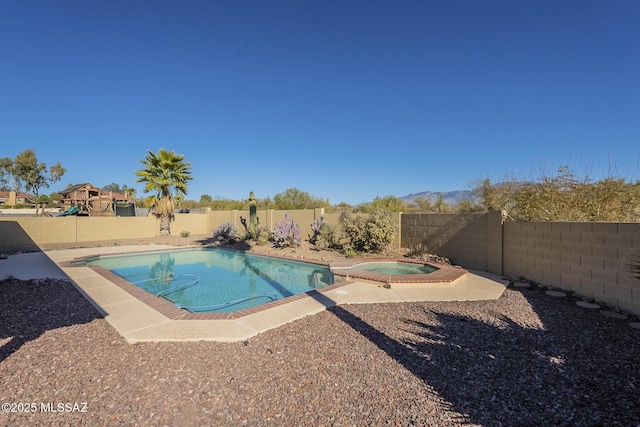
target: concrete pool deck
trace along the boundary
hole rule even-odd
[[[68,279],[92,302],[105,318],[128,343],[171,341],[241,341],[273,328],[306,316],[318,313],[336,305],[347,304],[416,302],[425,301],[465,301],[498,299],[508,285],[507,281],[498,276],[483,272],[471,271],[452,282],[420,284],[404,283],[393,283],[390,288],[357,281],[349,281],[330,286],[323,290],[288,298],[266,309],[261,309],[239,317],[230,316],[207,319],[183,316],[179,320],[162,308],[155,308],[134,292],[128,291],[111,276],[85,266],[71,266],[70,261],[89,256],[169,249],[176,250],[176,246],[160,245],[133,245],[59,250],[11,255],[6,259],[0,260],[0,280],[11,277],[23,280],[46,278]]]

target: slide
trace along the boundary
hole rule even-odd
[[[72,215],[76,215],[80,212],[81,208],[77,206],[73,206],[71,207],[65,211],[57,215],[57,217],[63,217]]]

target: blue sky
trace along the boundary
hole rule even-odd
[[[135,174],[148,150],[168,149],[184,155],[193,168],[187,199],[199,200],[204,193],[216,198],[244,199],[251,190],[261,199],[294,187],[334,203],[363,203],[379,196],[464,189],[487,177],[497,182],[510,175],[526,178],[552,173],[564,163],[595,179],[612,175],[634,181],[640,179],[640,4],[637,0],[495,1],[491,0],[349,1],[275,1],[0,0],[0,157],[13,157],[31,147],[40,161],[51,165],[59,161],[68,170],[60,182],[40,193],[62,190],[70,184],[89,182],[100,187],[112,183],[137,187]]]

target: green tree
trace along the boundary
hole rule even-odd
[[[128,187],[125,185],[123,189],[123,193],[126,198],[135,198],[137,193],[137,189],[132,187]]]
[[[111,183],[111,184],[106,185],[101,188],[102,191],[108,192],[110,191],[116,193],[124,194],[124,188],[121,188],[119,184],[115,183]]]
[[[245,208],[245,203],[239,200],[221,199],[217,199],[211,201],[209,205],[211,206],[212,210],[240,210]]]
[[[137,181],[145,184],[144,193],[155,192],[156,194],[152,196],[152,213],[160,218],[160,234],[165,235],[170,234],[170,223],[174,216],[175,208],[175,202],[171,190],[175,190],[176,194],[187,195],[188,181],[193,179],[191,175],[190,163],[184,161],[184,155],[177,154],[160,148],[157,154],[149,150],[147,156],[141,161],[146,168],[136,171]]]
[[[116,183],[112,183],[102,187],[101,190],[105,192],[111,192],[121,194],[126,198],[134,198],[137,192],[136,188],[126,186],[126,184],[121,187]]]
[[[211,196],[207,194],[203,194],[200,198],[200,203],[206,206],[209,206],[213,200]]]
[[[51,203],[56,203],[60,202],[63,198],[63,197],[60,193],[56,192],[54,192],[49,195],[49,199]]]
[[[376,196],[373,201],[362,205],[359,207],[359,211],[365,213],[370,213],[379,210],[390,212],[407,212],[409,209],[408,205],[401,199],[395,196],[388,196],[382,197]]]
[[[432,203],[431,200],[425,197],[417,197],[414,202],[418,207],[418,211],[421,212],[432,212],[434,208]]]
[[[342,202],[337,205],[331,207],[331,211],[340,213],[343,212],[352,212],[356,209],[352,205],[345,202]]]
[[[9,191],[14,189],[12,172],[13,162],[11,158],[5,157],[7,158],[0,158],[0,191]]]
[[[444,201],[443,194],[439,193],[436,201],[434,204],[434,211],[440,213],[449,211],[450,209],[449,205]]]
[[[514,219],[518,216],[516,212],[515,194],[520,184],[513,178],[507,181],[503,181],[502,183],[494,184],[487,177],[479,186],[477,191],[481,198],[483,206],[487,211],[501,211],[505,219]]]
[[[51,183],[59,181],[66,171],[59,162],[49,168],[48,169],[45,162],[38,163],[34,149],[27,149],[16,156],[11,165],[6,162],[6,158],[2,160],[2,168],[6,171],[13,177],[14,184],[14,188],[17,192],[23,187],[28,191],[32,192],[38,200],[40,188],[49,187]]]
[[[308,193],[295,188],[290,188],[281,193],[275,195],[273,199],[274,205],[274,209],[286,210],[297,209],[308,209],[322,207],[328,207],[330,206],[328,201],[318,198],[312,196]]]
[[[482,207],[476,203],[468,199],[464,199],[459,202],[455,207],[455,211],[459,213],[466,213],[477,212],[482,210]]]

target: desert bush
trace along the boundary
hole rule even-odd
[[[581,177],[572,172],[568,166],[560,166],[555,176],[544,176],[538,180],[519,181],[513,178],[498,184],[492,184],[487,178],[478,188],[486,210],[501,210],[506,220],[538,222],[544,221],[563,222],[585,222],[589,221],[612,222],[640,222],[640,181],[631,184],[623,179],[611,177],[594,182],[587,176]]]
[[[244,228],[244,233],[243,240],[248,241],[254,241],[264,243],[270,239],[270,234],[266,228],[260,225],[259,218],[256,218],[256,225],[252,226],[248,224],[246,218],[240,216],[240,220]]]
[[[272,234],[272,239],[276,247],[282,248],[292,246],[299,246],[301,241],[301,235],[300,228],[293,218],[286,214],[285,213],[285,218],[277,223]]]
[[[366,219],[361,216],[354,216],[348,213],[342,213],[340,220],[344,232],[348,238],[350,248],[357,252],[376,253],[380,252],[387,248],[392,242],[396,234],[396,227],[390,214],[383,210],[376,209],[370,213]]]
[[[429,254],[427,246],[422,243],[419,243],[415,245],[410,245],[407,249],[405,256],[411,258],[419,258],[425,255]]]
[[[354,258],[357,256],[357,252],[354,249],[350,243],[347,243],[342,246],[341,250],[344,255],[348,258]]]
[[[237,235],[238,229],[233,223],[229,222],[225,222],[218,225],[218,226],[213,232],[213,238],[217,240],[226,240],[235,239]]]

